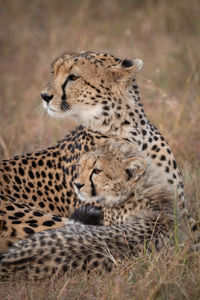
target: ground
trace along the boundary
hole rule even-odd
[[[48,1],[48,4],[40,0],[33,1],[27,5],[26,0],[4,1],[0,14],[0,24],[3,29],[0,34],[1,48],[0,68],[1,74],[0,85],[1,89],[0,102],[0,158],[7,158],[15,155],[40,149],[52,144],[67,133],[76,124],[71,120],[55,120],[41,113],[40,91],[45,87],[49,78],[50,63],[55,57],[68,50],[93,50],[109,52],[123,58],[139,57],[144,60],[143,74],[138,75],[142,99],[147,116],[159,129],[168,141],[177,160],[185,181],[185,189],[189,210],[195,218],[200,218],[200,140],[199,135],[200,113],[200,80],[199,73],[200,23],[199,19],[200,9],[199,1],[180,0],[171,2],[167,1],[134,1],[124,0],[123,7],[119,0],[88,1]],[[0,283],[0,299],[34,299],[37,294],[37,299],[63,299],[67,297],[75,299],[156,299],[199,299],[200,267],[200,254],[187,251],[187,246],[182,248],[178,245],[175,249],[168,250],[158,256],[144,254],[134,260],[129,260],[110,274],[91,275],[92,279],[85,274],[75,274],[70,278],[66,277],[41,284],[25,284],[18,280],[13,283]]]

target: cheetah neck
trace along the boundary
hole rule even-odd
[[[148,142],[149,138],[152,139],[154,135],[160,134],[157,130],[147,119],[142,106],[135,81],[128,87],[125,95],[121,95],[121,101],[117,103],[114,100],[113,103],[115,103],[115,108],[108,115],[104,115],[99,118],[94,118],[91,122],[87,127],[92,130],[97,132],[111,136],[118,136],[122,138],[128,139],[135,142],[138,146],[139,150],[144,150],[144,145]]]

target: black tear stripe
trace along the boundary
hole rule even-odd
[[[89,178],[90,179],[91,187],[91,196],[94,196],[92,197],[96,196],[96,191],[94,183],[93,184],[92,178],[93,172],[92,172]]]
[[[65,89],[66,86],[68,81],[68,76],[67,78],[63,84],[62,87],[63,94],[61,98],[62,100],[66,100],[66,96]]]

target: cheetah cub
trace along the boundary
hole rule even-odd
[[[81,158],[78,165],[79,175],[74,185],[75,192],[81,204],[89,204],[101,207],[104,215],[103,222],[104,226],[116,225],[130,223],[135,216],[141,215],[158,216],[161,214],[171,218],[174,210],[173,203],[173,194],[170,198],[170,191],[166,185],[165,180],[152,165],[150,160],[146,159],[144,160],[142,156],[133,145],[123,140],[116,139],[112,139],[107,142],[105,146],[84,154]],[[82,212],[79,209],[81,222],[84,223],[84,211],[89,214],[96,213],[88,208],[82,208]],[[76,220],[78,220],[78,212],[75,210]],[[97,218],[100,216],[100,212],[96,210]],[[69,222],[72,224],[73,216]]]

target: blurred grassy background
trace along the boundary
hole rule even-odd
[[[157,126],[167,139],[175,155],[184,176],[187,197],[189,201],[189,208],[196,218],[200,216],[200,125],[200,0],[194,0],[159,1],[153,0],[73,0],[46,1],[42,0],[27,1],[23,0],[0,0],[0,55],[0,158],[5,158],[46,147],[65,135],[76,124],[71,119],[61,120],[52,119],[45,114],[41,114],[41,104],[40,93],[50,78],[50,64],[55,57],[69,50],[94,50],[112,53],[122,58],[138,57],[143,59],[144,67],[138,79],[145,110],[149,119]]]

